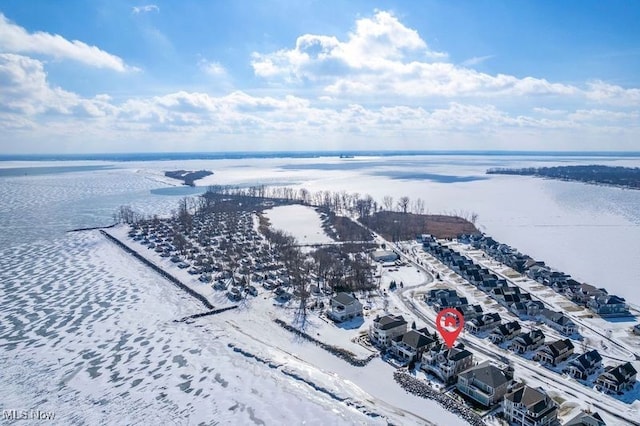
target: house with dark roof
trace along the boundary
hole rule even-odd
[[[465,329],[471,333],[476,334],[493,329],[501,323],[501,316],[497,313],[488,313],[472,319],[468,321],[465,320]]]
[[[395,337],[391,341],[391,353],[399,360],[403,362],[408,362],[411,360],[419,360],[423,354],[424,351],[429,349],[437,343],[435,339],[431,336],[426,328],[419,330],[410,330],[403,334]]]
[[[421,369],[434,375],[447,384],[455,382],[459,373],[470,368],[473,364],[473,354],[459,345],[458,347],[449,348],[445,345],[441,344],[437,344],[422,354],[421,365]]]
[[[563,313],[554,311],[547,309],[543,309],[539,315],[539,319],[553,329],[563,334],[568,336],[573,334],[577,332],[577,327],[575,323],[567,316]]]
[[[544,426],[557,424],[558,405],[542,390],[523,385],[506,394],[502,403],[504,419],[511,424],[526,426]]]
[[[630,362],[625,363],[614,367],[612,366],[606,367],[604,373],[599,376],[596,381],[596,387],[600,390],[607,392],[623,392],[634,387],[636,383],[636,378],[637,372]]]
[[[432,306],[436,312],[440,311],[447,308],[454,308],[464,306],[468,304],[468,301],[466,297],[460,297],[455,290],[442,288],[440,289],[435,289],[428,292],[425,296],[426,303]]]
[[[362,304],[353,295],[343,292],[341,292],[331,298],[327,312],[327,316],[335,321],[340,322],[346,321],[363,315]]]
[[[606,426],[606,425],[601,416],[597,412],[593,413],[584,411],[581,411],[580,413],[562,425],[565,426]]]
[[[574,346],[570,339],[563,339],[551,343],[545,344],[536,352],[534,359],[544,364],[556,365],[561,362],[567,359],[573,354]]]
[[[597,350],[592,350],[582,354],[576,358],[572,359],[568,364],[565,370],[569,375],[577,379],[586,380],[591,375],[600,370],[602,366],[602,358]]]
[[[396,316],[392,315],[386,315],[384,316],[375,318],[372,323],[369,329],[369,335],[371,342],[375,345],[385,348],[390,346],[393,339],[407,332],[407,321],[400,315]]]
[[[500,402],[507,391],[509,385],[513,379],[513,371],[509,369],[504,371],[487,361],[476,366],[470,368],[460,373],[456,383],[456,388],[459,393],[486,407],[490,407]]]
[[[490,332],[489,337],[490,341],[497,344],[510,340],[519,334],[521,330],[520,324],[516,321],[511,322],[499,325]]]
[[[602,295],[592,299],[587,302],[587,307],[595,313],[603,317],[607,317],[630,316],[629,308],[625,301],[625,299],[614,295]]]
[[[529,332],[524,332],[515,337],[511,343],[509,349],[517,353],[523,354],[526,352],[534,350],[538,348],[544,344],[545,336],[541,330],[537,329],[534,329]]]
[[[463,316],[465,322],[469,321],[483,314],[483,310],[480,304],[476,304],[474,305],[468,305],[456,306],[455,309],[460,312]]]
[[[541,301],[537,301],[529,300],[529,301],[513,303],[510,307],[510,311],[521,318],[533,317],[537,316],[542,309],[544,309],[544,305]]]
[[[607,295],[607,291],[603,288],[596,288],[595,286],[588,284],[584,283],[570,290],[567,290],[566,295],[573,301],[578,304],[585,305],[585,307],[588,302],[596,297]]]

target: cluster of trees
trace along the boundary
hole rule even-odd
[[[318,286],[324,289],[330,288],[334,291],[341,291],[350,292],[373,289],[376,285],[373,279],[373,268],[367,255],[361,250],[349,253],[340,246],[333,246],[320,247],[310,255],[314,262],[313,267],[313,271],[317,278]]]
[[[396,211],[406,213],[425,214],[425,201],[419,198],[412,201],[409,196],[401,196],[396,201],[393,197],[388,195],[383,197],[382,202],[378,202],[370,194],[350,193],[343,191],[332,192],[328,190],[312,192],[305,188],[296,188],[281,186],[268,186],[262,185],[246,187],[216,185],[208,187],[207,193],[231,196],[258,198],[300,203],[325,208],[337,214],[351,213],[363,218],[379,211]]]
[[[578,181],[590,183],[596,183],[640,189],[640,168],[632,168],[619,166],[589,165],[572,165],[568,166],[540,167],[536,168],[532,167],[516,169],[506,168],[496,168],[487,170],[487,174],[524,175],[531,176],[546,177],[554,179]]]

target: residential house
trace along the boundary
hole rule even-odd
[[[557,424],[558,406],[543,390],[530,387],[525,384],[513,390],[505,395],[502,405],[504,419],[511,424],[523,426],[544,426]]]
[[[464,306],[468,304],[468,301],[466,297],[460,297],[455,290],[447,289],[433,289],[424,297],[427,303],[433,306],[434,310],[437,312],[447,308],[454,308]]]
[[[498,344],[508,340],[510,340],[520,333],[521,329],[520,325],[517,321],[513,321],[505,324],[501,324],[490,332],[489,338],[493,343]]]
[[[455,309],[460,312],[463,316],[465,323],[477,317],[482,315],[483,311],[481,305],[477,304],[475,305],[468,305],[456,306]]]
[[[515,314],[522,318],[529,317],[534,317],[538,315],[543,308],[544,310],[544,304],[540,301],[535,301],[531,300],[529,301],[513,303],[510,308],[510,311]]]
[[[507,391],[509,385],[513,379],[513,372],[511,369],[504,371],[486,361],[486,362],[470,368],[460,373],[457,380],[456,388],[459,392],[485,407],[490,407],[500,402]]]
[[[577,327],[575,323],[568,317],[563,313],[554,311],[547,309],[543,309],[540,313],[539,317],[541,321],[549,326],[555,330],[563,334],[568,336],[573,334],[577,332]]]
[[[356,317],[361,317],[363,314],[363,308],[361,303],[353,296],[345,292],[341,292],[331,298],[327,312],[327,316],[335,321],[340,322],[352,319]]]
[[[551,343],[545,344],[539,349],[534,357],[534,359],[543,363],[554,365],[554,366],[570,357],[574,351],[574,346],[570,339],[563,339]]]
[[[436,341],[433,337],[429,335],[428,330],[425,328],[420,330],[410,330],[403,334],[395,337],[391,341],[391,352],[397,359],[404,362],[408,362],[411,360],[419,360],[422,356],[424,351],[429,349],[435,345]]]
[[[636,376],[637,372],[630,362],[625,363],[614,367],[612,366],[606,367],[604,373],[599,376],[596,381],[596,387],[600,390],[607,392],[622,392],[630,389],[634,387],[636,383]]]
[[[603,295],[594,298],[587,302],[587,307],[595,313],[603,317],[629,316],[630,314],[628,306],[625,302],[625,299],[614,295]]]
[[[488,313],[472,319],[468,321],[465,321],[465,329],[471,333],[476,334],[493,329],[500,323],[501,319],[500,315],[497,313]]]
[[[634,334],[639,335],[640,335],[640,324],[636,324],[633,328],[632,331]]]
[[[562,425],[565,426],[606,426],[606,424],[598,413],[590,413],[592,412],[581,411],[580,413]]]
[[[607,295],[607,291],[602,288],[599,289],[589,284],[584,284],[584,283],[579,286],[567,291],[566,295],[573,301],[578,304],[585,305],[591,300],[595,298],[600,296]]]
[[[600,370],[602,365],[602,356],[595,350],[591,350],[580,355],[569,362],[565,370],[569,375],[577,379],[586,380],[591,375]]]
[[[473,365],[473,354],[460,345],[449,349],[446,345],[438,344],[422,354],[421,367],[424,371],[432,373],[446,384],[455,382],[459,373],[468,369]]]
[[[540,347],[544,343],[545,337],[544,333],[538,329],[534,329],[529,332],[524,332],[515,337],[511,343],[510,348],[514,352],[522,354],[526,352],[534,350]]]
[[[372,343],[382,347],[389,347],[393,339],[407,332],[407,321],[400,315],[396,316],[392,315],[386,315],[384,316],[375,318],[369,329],[369,336]]]

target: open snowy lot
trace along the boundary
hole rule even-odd
[[[264,212],[270,223],[273,228],[281,230],[295,237],[299,244],[321,244],[334,242],[331,238],[327,236],[322,228],[322,223],[319,215],[313,208],[301,205],[292,205],[288,206],[280,206],[269,209]]]

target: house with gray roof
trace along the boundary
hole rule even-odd
[[[473,366],[473,354],[461,346],[450,348],[442,344],[437,344],[422,354],[421,365],[421,369],[434,375],[447,384],[455,382],[459,373]]]
[[[410,330],[403,334],[395,337],[391,341],[391,352],[397,359],[403,362],[408,362],[411,360],[419,360],[425,350],[428,350],[436,344],[436,340],[431,336],[426,328],[419,330]]]
[[[511,424],[515,424],[523,426],[545,426],[558,424],[557,418],[558,410],[557,404],[542,390],[523,385],[506,394],[502,403],[504,419]]]
[[[500,402],[507,391],[509,385],[513,379],[513,374],[512,370],[508,370],[504,371],[487,361],[471,368],[459,373],[456,385],[456,390],[463,395],[486,407],[490,407]]]
[[[519,334],[521,330],[521,327],[518,321],[513,321],[508,323],[502,324],[498,326],[491,331],[489,335],[489,339],[495,344],[499,344],[505,341],[510,340]]]
[[[539,315],[539,319],[553,329],[563,334],[568,336],[573,334],[577,332],[577,327],[575,323],[567,316],[563,313],[554,311],[547,309],[543,309]]]
[[[574,346],[570,339],[564,339],[562,340],[558,340],[551,343],[545,344],[536,352],[534,359],[544,364],[550,364],[554,366],[570,357],[574,351]]]
[[[393,315],[386,315],[384,316],[375,318],[372,323],[369,329],[369,335],[371,342],[375,345],[385,348],[390,346],[393,339],[407,332],[407,321],[400,315],[395,316]]]
[[[606,426],[606,425],[601,416],[597,412],[593,413],[584,411],[581,411],[580,413],[562,425],[565,426]]]
[[[500,324],[501,318],[498,313],[488,313],[472,319],[468,321],[465,320],[465,329],[471,333],[476,334],[493,329]]]
[[[331,298],[329,303],[329,307],[327,311],[327,316],[335,321],[340,322],[346,321],[358,317],[362,317],[363,313],[363,308],[361,303],[353,295],[343,292],[341,292]]]
[[[602,295],[592,299],[587,302],[587,307],[595,313],[603,317],[609,317],[630,316],[629,308],[625,301],[625,299],[614,295]]]
[[[515,337],[508,348],[516,353],[523,354],[526,352],[534,350],[538,348],[544,344],[545,336],[541,330],[537,329],[534,329],[529,332],[524,332]]]

